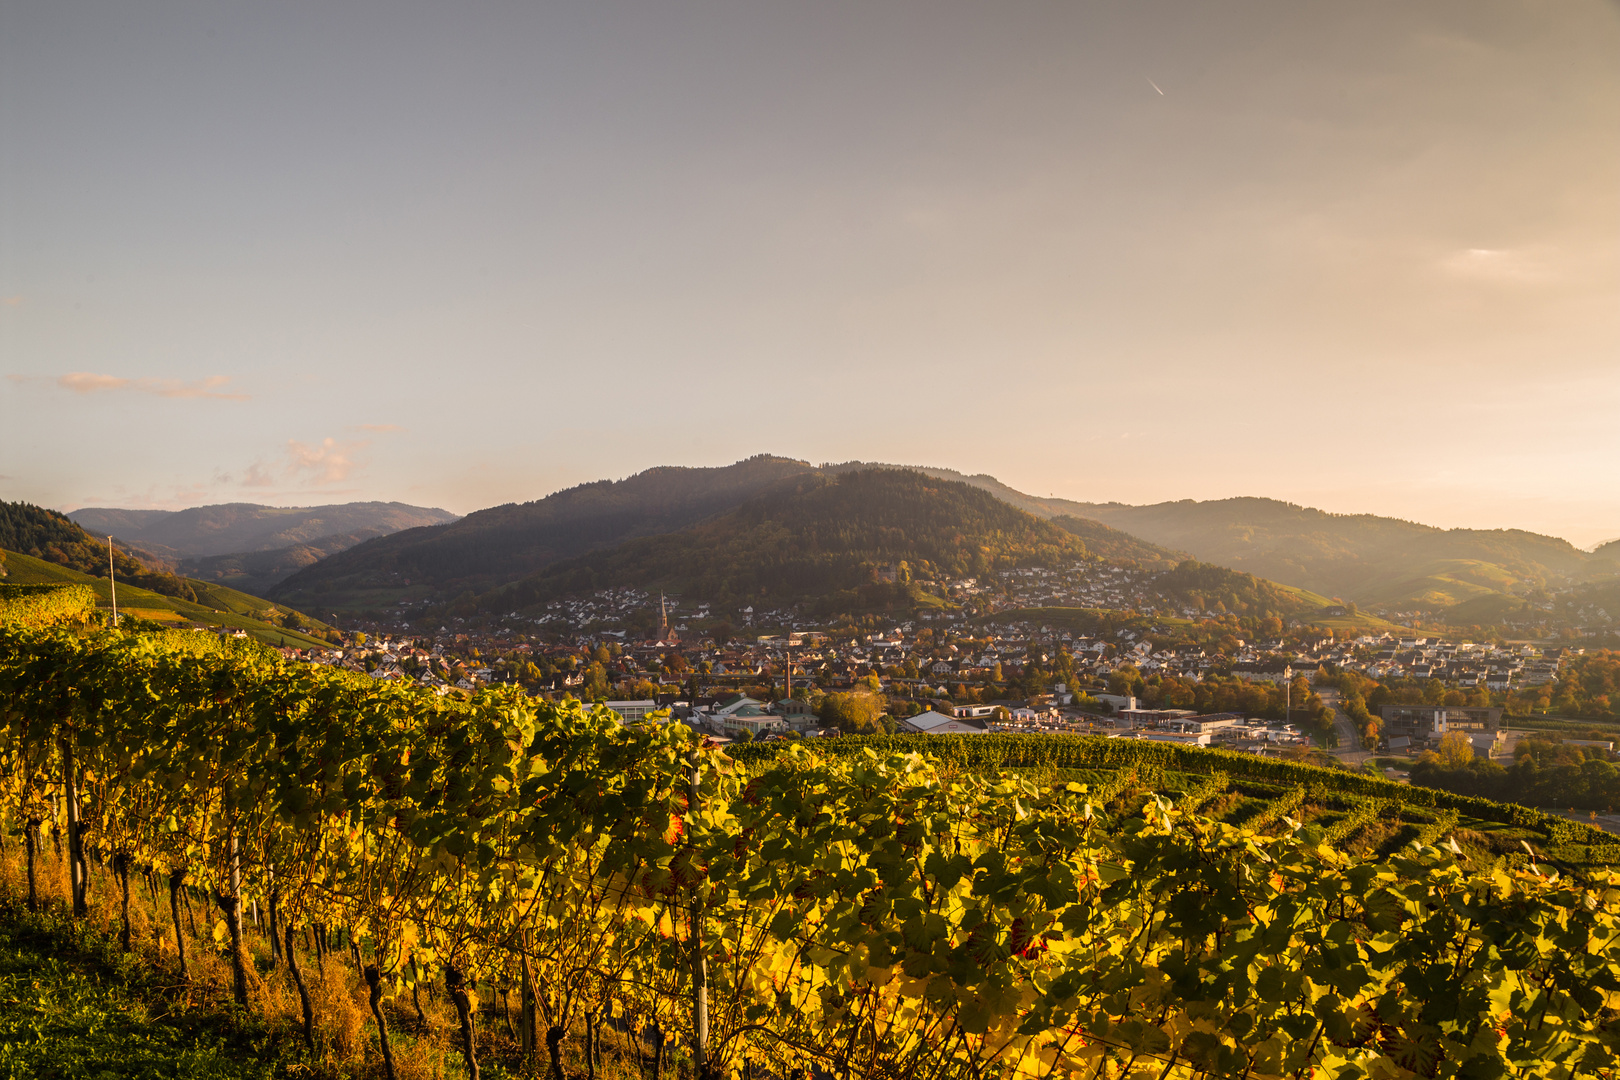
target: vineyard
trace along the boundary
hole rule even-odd
[[[1262,828],[1282,812],[1326,829],[1332,842],[1363,858],[1387,858],[1421,836],[1426,844],[1443,832],[1477,862],[1521,866],[1537,859],[1564,872],[1591,873],[1620,865],[1620,837],[1598,828],[1517,805],[1392,782],[1378,776],[1217,749],[1191,748],[1157,742],[1080,736],[999,734],[977,735],[843,737],[831,742],[823,752],[845,754],[926,751],[949,774],[1006,771],[1037,783],[1080,781],[1108,791],[1113,811],[1134,815],[1153,794],[1174,795],[1183,809],[1201,809],[1212,818],[1251,829]],[[782,743],[761,743],[732,748],[734,756],[753,765],[769,760]],[[1213,784],[1226,794],[1218,806],[1208,805],[1201,795]]]
[[[679,725],[621,724],[609,713],[502,692],[440,698],[205,635],[88,633],[0,627],[0,814],[27,859],[30,904],[40,903],[39,873],[60,842],[75,916],[114,911],[129,948],[131,894],[166,892],[172,922],[163,955],[183,983],[203,961],[227,965],[233,998],[246,1010],[271,982],[296,993],[310,1050],[320,1035],[321,981],[352,968],[365,983],[381,1073],[394,1077],[389,1004],[429,991],[455,1005],[463,1070],[476,1078],[491,1026],[479,1014],[517,998],[520,1068],[593,1075],[605,1031],[635,1032],[648,1075],[869,1078],[1607,1076],[1620,1056],[1620,881],[1597,867],[1559,874],[1528,847],[1517,860],[1467,852],[1455,839],[1464,820],[1542,828],[1539,814],[1440,794],[1392,834],[1390,785],[1354,777],[1331,791],[1315,771],[1094,740],[990,741],[839,740],[730,757]],[[184,921],[214,920],[213,956],[187,957]],[[268,971],[253,964],[254,934],[269,939]],[[1574,830],[1557,842],[1591,848],[1591,838]]]

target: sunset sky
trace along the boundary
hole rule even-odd
[[[818,462],[863,459],[984,471],[1033,494],[1131,502],[1252,495],[1452,526],[1530,528],[1586,545],[1620,535],[1620,5],[1613,2],[909,3],[91,4],[13,0],[0,7],[0,494],[61,508],[393,500],[463,512],[662,464],[715,465],[764,451]]]

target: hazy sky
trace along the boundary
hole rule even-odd
[[[983,470],[1031,493],[1135,502],[1251,494],[1448,525],[1531,527],[1585,544],[1620,535],[1620,7],[1613,2],[938,3],[103,3],[6,1],[0,16],[0,496],[64,508],[395,499],[465,512],[659,464],[719,464],[764,451],[820,462],[858,458]]]

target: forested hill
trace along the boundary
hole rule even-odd
[[[418,507],[396,502],[358,502],[310,507],[273,507],[246,503],[209,505],[176,511],[84,508],[67,515],[87,529],[170,560],[238,554],[312,545],[329,552],[362,540],[416,527],[443,524],[456,520],[456,516],[440,509]]]
[[[1116,563],[1133,564],[1149,569],[1157,569],[1173,567],[1189,558],[1187,553],[1161,547],[1097,521],[1068,515],[1062,515],[1051,518],[1052,523],[1081,538],[1091,553]]]
[[[612,586],[659,587],[726,606],[807,602],[817,606],[874,607],[904,603],[907,580],[980,576],[1013,566],[1066,564],[1087,556],[1086,544],[1076,535],[1007,504],[966,483],[936,480],[911,470],[875,469],[803,476],[719,516],[678,532],[630,541],[615,548],[569,560],[480,598],[480,608],[493,612],[527,608],[554,598]]]
[[[1112,503],[1079,505],[1077,512],[1155,543],[1190,551],[1197,559],[1247,571],[1264,578],[1361,603],[1445,607],[1482,597],[1504,595],[1615,570],[1615,560],[1581,551],[1566,541],[1521,530],[1444,529],[1376,515],[1341,515],[1261,497],[1200,502],[1189,500],[1141,506]]]
[[[816,472],[808,463],[762,454],[722,468],[660,467],[615,482],[604,480],[575,487],[533,502],[504,505],[476,512],[452,524],[411,530],[366,542],[325,559],[289,577],[271,592],[274,598],[296,605],[313,605],[322,610],[379,605],[407,596],[446,598],[466,592],[480,592],[515,581],[558,561],[637,538],[677,530],[731,509],[774,486]]]
[[[106,544],[89,535],[82,527],[58,512],[23,502],[11,503],[0,501],[0,549],[14,551],[95,577],[109,577],[108,551]],[[194,588],[184,579],[163,571],[151,569],[122,551],[114,550],[113,564],[118,580],[154,592],[195,602],[198,598]]]

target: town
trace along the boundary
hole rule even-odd
[[[719,740],[819,737],[866,730],[929,733],[1047,732],[1096,734],[1270,753],[1304,753],[1314,745],[1421,750],[1453,729],[1475,730],[1478,753],[1492,753],[1507,695],[1555,682],[1562,663],[1582,650],[1555,646],[1451,641],[1411,634],[1336,633],[1267,620],[1266,638],[1244,639],[1208,612],[1168,608],[1148,572],[1082,564],[1066,572],[1012,569],[988,585],[966,578],[938,583],[952,606],[922,610],[910,620],[883,622],[874,616],[818,625],[794,611],[744,609],[722,615],[707,605],[622,587],[550,604],[537,614],[489,620],[453,620],[425,632],[396,623],[352,634],[349,643],[306,658],[445,693],[471,693],[488,686],[514,685],[531,694],[601,703],[630,721],[660,710]],[[1385,685],[1421,687],[1350,727],[1331,707],[1339,697],[1333,679],[1354,674]],[[1102,615],[1089,631],[1024,616],[1034,609],[1092,608]]]

